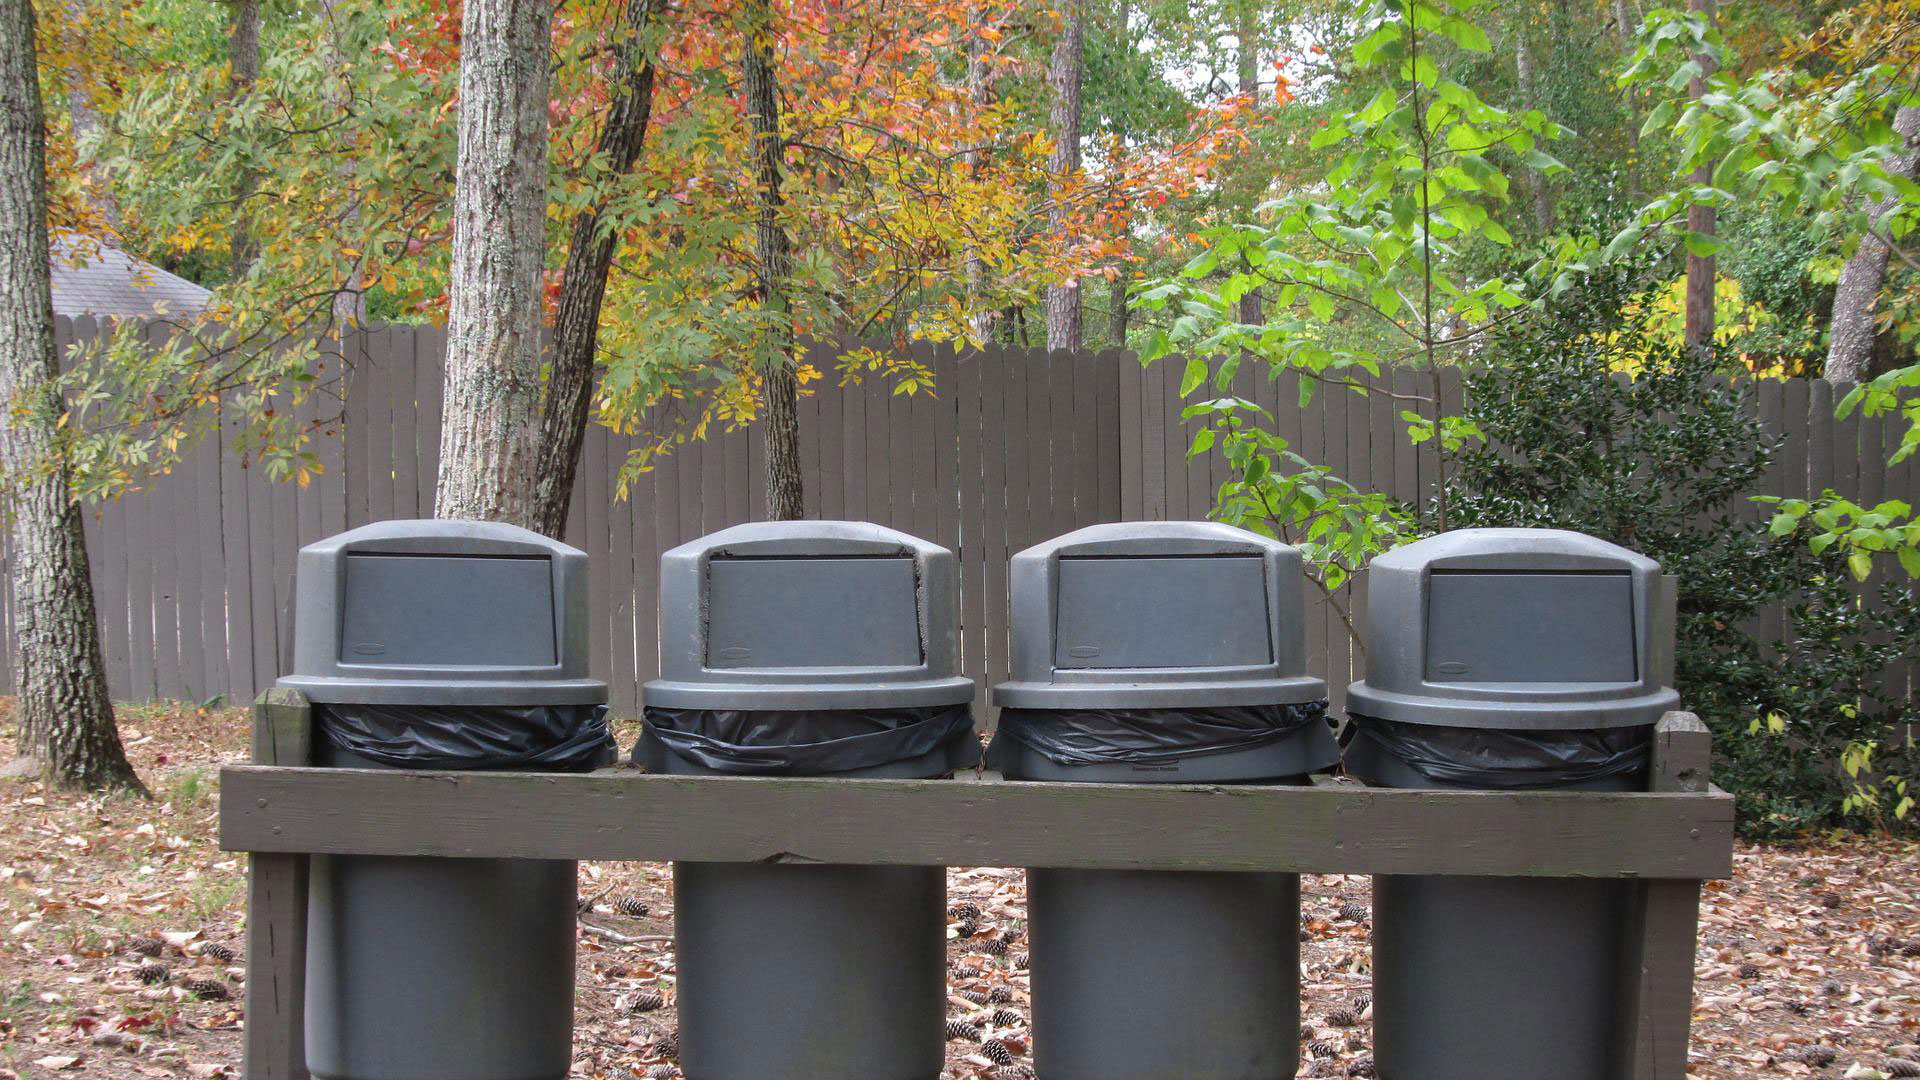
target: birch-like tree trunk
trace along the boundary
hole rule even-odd
[[[794,369],[790,296],[791,254],[790,239],[779,216],[785,143],[781,133],[778,84],[774,68],[772,14],[767,0],[752,0],[743,19],[742,68],[747,112],[753,139],[752,155],[757,199],[756,244],[759,266],[758,297],[763,314],[760,372],[764,380],[767,512],[770,520],[797,520],[803,516],[803,479],[800,468],[797,427],[797,383]]]
[[[1717,275],[1717,259],[1710,255],[1696,255],[1689,252],[1686,263],[1684,342],[1688,345],[1704,349],[1712,344],[1716,321],[1715,290]],[[1688,229],[1691,234],[1714,236],[1717,226],[1717,209],[1711,206],[1695,205],[1688,210]],[[1706,77],[1712,73],[1712,59],[1704,54],[1694,57],[1702,71],[1690,83],[1690,96],[1696,101],[1706,93]],[[1688,11],[1705,15],[1711,22],[1715,15],[1715,0],[1689,0]],[[1711,163],[1700,165],[1693,177],[1694,184],[1705,184],[1711,181]]]
[[[988,7],[984,4],[975,4],[972,14],[975,23],[967,39],[967,82],[970,102],[976,121],[992,107],[995,97],[995,81],[991,59],[992,45],[985,35]],[[965,263],[969,310],[969,328],[974,338],[983,345],[993,342],[999,314],[987,300],[988,286],[986,265],[975,248],[969,247]],[[963,165],[976,177],[984,166],[987,151],[976,127],[975,142],[963,155]]]
[[[1052,98],[1050,118],[1055,144],[1049,167],[1060,181],[1069,180],[1080,169],[1081,114],[1085,16],[1085,0],[1071,0],[1064,8],[1062,34],[1052,53],[1049,75]],[[1078,282],[1067,282],[1047,288],[1047,347],[1052,350],[1078,350],[1082,340],[1082,303]],[[1066,228],[1068,215],[1056,185],[1056,198],[1050,214],[1053,227],[1058,230]]]
[[[1847,261],[1837,282],[1830,325],[1830,347],[1823,377],[1834,382],[1866,382],[1872,377],[1875,345],[1879,335],[1878,304],[1887,275],[1891,249],[1880,231],[1899,198],[1890,195],[1869,207],[1869,232],[1863,236],[1854,255]],[[1903,139],[1904,153],[1887,163],[1888,171],[1911,180],[1920,166],[1920,107],[1902,106],[1896,110],[1893,128]]]
[[[534,529],[557,540],[564,531],[591,405],[600,314],[617,239],[616,231],[603,228],[604,203],[575,217],[563,276],[537,451]],[[605,155],[610,176],[630,173],[642,151],[650,119],[656,72],[645,41],[653,19],[653,0],[629,0],[624,9],[608,115],[597,142],[597,154]]]
[[[237,101],[249,94],[258,80],[260,15],[258,0],[231,0],[232,6],[229,39],[229,98]],[[236,278],[244,275],[257,257],[258,251],[251,229],[248,203],[256,191],[258,180],[252,169],[243,164],[235,177],[230,244],[231,274]]]
[[[1241,7],[1236,20],[1237,72],[1239,94],[1249,96],[1258,106],[1260,93],[1259,66],[1259,44],[1256,15],[1250,3]],[[1237,315],[1240,322],[1250,325],[1264,325],[1263,298],[1260,290],[1256,288],[1250,290],[1238,300]]]
[[[56,426],[62,407],[55,384],[58,374],[51,301],[44,151],[44,120],[36,61],[32,4],[22,0],[0,4],[0,234],[11,239],[0,247],[0,400],[8,414],[0,425],[0,470],[4,470],[12,604],[16,628],[18,747],[53,781],[66,787],[144,789],[126,758],[116,727],[104,670],[80,507],[74,500]]]
[[[540,397],[539,361],[546,180],[551,0],[468,0],[463,11],[457,169],[450,270],[443,424],[435,513],[437,517],[495,520],[530,526],[533,520],[536,458],[534,433]]]
[[[1514,30],[1514,47],[1517,79],[1523,107],[1533,109],[1540,108],[1534,59],[1525,21],[1524,16]],[[1528,169],[1528,177],[1531,203],[1536,228],[1543,236],[1553,230],[1553,202],[1550,179],[1542,169]]]

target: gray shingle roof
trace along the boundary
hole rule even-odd
[[[54,314],[68,316],[146,316],[161,312],[175,316],[196,314],[207,307],[210,291],[103,243],[69,236],[57,236],[52,239],[51,277]]]

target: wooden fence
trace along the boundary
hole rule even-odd
[[[936,373],[935,395],[897,396],[875,382],[842,388],[825,379],[800,406],[807,515],[876,521],[946,545],[961,558],[963,670],[988,685],[1006,677],[1007,559],[1026,546],[1078,527],[1112,520],[1202,519],[1226,470],[1216,454],[1186,461],[1178,363],[1143,369],[1124,352],[1066,353],[996,348],[970,353],[916,346],[913,354]],[[346,343],[352,366],[339,400],[307,408],[343,410],[338,434],[321,439],[324,471],[307,487],[271,482],[232,453],[231,424],[146,489],[91,509],[87,529],[111,686],[116,699],[250,700],[281,672],[292,562],[299,546],[368,521],[429,515],[437,466],[444,334],[433,327],[371,330]],[[723,433],[683,447],[616,499],[617,473],[638,440],[594,425],[587,438],[567,539],[592,557],[596,675],[608,679],[615,709],[633,711],[639,685],[655,675],[654,616],[659,552],[705,533],[764,516],[762,450],[758,430]],[[1901,428],[1884,420],[1833,419],[1833,388],[1821,380],[1760,382],[1753,403],[1763,424],[1786,440],[1762,493],[1804,497],[1829,485],[1864,502],[1920,496],[1920,461],[1885,465]],[[1432,455],[1407,443],[1392,399],[1330,391],[1300,409],[1293,380],[1261,380],[1248,367],[1238,389],[1270,409],[1293,448],[1358,485],[1408,500],[1422,499],[1434,483]],[[1309,668],[1331,682],[1337,709],[1347,682],[1363,674],[1338,616],[1316,601],[1307,617]],[[60,319],[62,343],[97,332],[90,320]],[[1396,391],[1419,392],[1425,377],[1405,370],[1390,375]],[[1778,635],[1783,616],[1772,611],[1755,628],[1767,641]],[[0,660],[0,690],[12,686],[11,657]],[[1458,403],[1458,373],[1447,372],[1446,394]]]

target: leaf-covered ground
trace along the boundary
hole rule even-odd
[[[215,842],[218,764],[242,758],[248,717],[240,709],[201,714],[127,708],[121,721],[136,765],[154,790],[154,800],[66,796],[28,780],[0,780],[0,1080],[15,1077],[209,1077],[238,1074],[241,1024],[243,859],[220,851]],[[1855,839],[1789,849],[1742,847],[1733,881],[1711,884],[1703,911],[1691,1075],[1716,1080],[1772,1075],[1872,1078],[1920,1075],[1920,852],[1909,842]],[[660,864],[587,864],[581,867],[581,896],[592,902],[581,918],[575,1075],[582,1077],[674,1076],[673,964],[668,869]],[[1015,869],[977,868],[951,872],[950,1004],[958,1038],[949,1041],[947,1077],[1000,1079],[1030,1076],[1023,876]],[[1303,1076],[1368,1076],[1372,1064],[1367,879],[1312,875],[1303,883]]]

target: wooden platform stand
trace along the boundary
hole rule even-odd
[[[1640,881],[1643,899],[1635,923],[1643,958],[1621,1015],[1636,1016],[1629,1080],[1683,1080],[1685,1076],[1700,884],[1732,873],[1733,799],[1708,784],[1709,734],[1691,713],[1670,713],[1658,724],[1648,793],[1389,791],[1322,777],[1309,787],[1105,785],[1007,782],[990,773],[920,781],[663,776],[618,767],[580,775],[310,769],[311,713],[303,694],[270,689],[257,701],[253,764],[221,770],[221,847],[250,853],[245,1044],[247,1080],[304,1079],[303,1006],[308,857],[317,854],[668,861],[703,861],[1626,878]]]

